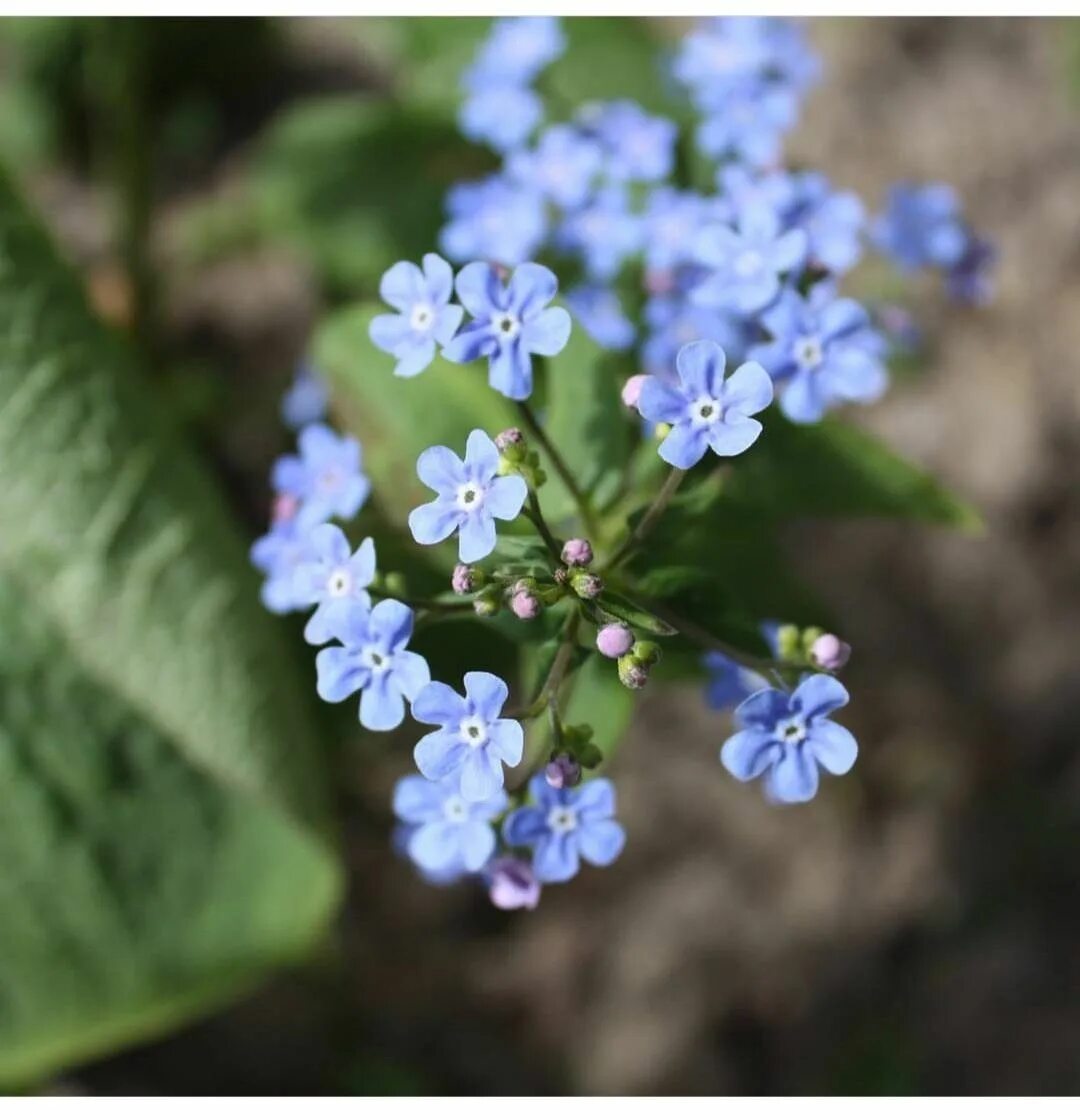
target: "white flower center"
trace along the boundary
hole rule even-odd
[[[803,369],[810,369],[815,368],[822,363],[824,355],[822,344],[816,336],[805,336],[797,339],[793,347],[793,354],[795,362]]]
[[[804,723],[799,717],[789,717],[780,721],[775,727],[775,735],[781,742],[793,744],[801,743],[807,736],[807,731]]]
[[[457,493],[457,505],[462,511],[470,512],[479,508],[483,503],[485,492],[483,488],[475,483],[469,482],[460,486]]]
[[[425,332],[430,329],[433,324],[435,317],[433,308],[428,303],[419,303],[413,306],[410,317],[410,324],[413,330],[419,332]]]
[[[486,722],[478,716],[472,715],[461,721],[459,729],[462,738],[468,745],[476,747],[482,746],[488,740],[488,730]]]
[[[492,325],[497,334],[505,340],[512,340],[520,333],[521,325],[519,319],[514,313],[507,311],[498,311],[492,317]]]
[[[386,651],[370,644],[362,648],[360,655],[360,662],[374,674],[381,675],[389,671],[393,662],[392,656]]]
[[[443,804],[443,814],[447,821],[458,824],[465,823],[469,817],[469,811],[464,799],[457,795],[451,795]]]
[[[549,812],[547,823],[550,830],[557,834],[564,834],[574,831],[578,824],[576,812],[572,808],[565,806],[556,806]]]
[[[722,419],[722,407],[717,400],[707,397],[701,397],[692,404],[690,409],[692,421],[696,427],[704,427],[713,425]]]
[[[733,266],[733,270],[738,277],[750,277],[761,270],[764,262],[761,253],[753,248],[741,251],[736,257]]]
[[[338,598],[345,597],[351,592],[353,584],[351,573],[345,568],[336,568],[329,573],[326,585],[327,592],[331,597]]]

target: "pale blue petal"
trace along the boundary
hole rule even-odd
[[[687,390],[687,395],[691,400],[701,396],[718,397],[726,360],[726,356],[722,348],[715,342],[708,340],[698,340],[682,346],[676,357],[676,365],[680,378]]]
[[[377,731],[390,730],[400,725],[405,718],[405,704],[402,696],[395,686],[390,673],[373,676],[363,690],[360,703],[359,718],[361,725],[370,730]]]
[[[558,283],[556,276],[551,270],[541,265],[529,262],[522,264],[515,268],[508,285],[506,306],[517,314],[521,320],[530,319],[552,300],[557,293]]]
[[[417,475],[424,484],[444,496],[452,496],[460,485],[466,481],[464,465],[455,452],[445,446],[437,445],[428,448],[419,455],[417,462]]]
[[[334,646],[321,650],[316,657],[317,681],[317,693],[323,700],[333,703],[340,702],[364,686],[370,673],[359,662],[354,654],[341,647]]]
[[[453,271],[449,263],[435,253],[426,253],[422,260],[423,270],[427,294],[435,304],[446,304],[450,299],[453,293]]]
[[[523,400],[528,398],[532,389],[532,367],[530,355],[522,343],[522,337],[520,334],[514,342],[499,349],[491,356],[489,372],[489,383],[492,388],[513,400]]]
[[[791,698],[783,691],[769,687],[756,692],[741,703],[735,712],[737,726],[761,727],[771,732],[777,722],[789,715],[792,709]]]
[[[407,643],[412,632],[415,613],[406,605],[394,599],[384,599],[373,607],[370,614],[369,631],[378,640],[382,641],[388,651],[395,651]]]
[[[659,447],[659,456],[671,465],[685,470],[691,468],[699,462],[708,448],[708,433],[706,429],[693,429],[690,424],[680,422],[671,431]]]
[[[418,694],[412,703],[412,714],[414,719],[423,723],[442,726],[450,724],[457,725],[468,715],[469,710],[465,699],[449,686],[441,682],[432,681]]]
[[[501,765],[486,749],[467,748],[467,753],[461,768],[461,795],[468,802],[483,802],[494,796],[503,786],[503,775]]]
[[[855,300],[843,298],[831,301],[820,312],[819,320],[821,335],[826,340],[850,333],[867,325],[870,319],[864,307]]]
[[[493,354],[498,344],[488,321],[483,322],[470,323],[446,343],[442,353],[444,358],[453,363],[462,364],[474,361],[481,357]]]
[[[743,453],[757,440],[762,430],[762,425],[754,419],[736,416],[724,422],[716,425],[708,430],[708,443],[713,452],[719,456],[735,456]]]
[[[759,777],[778,756],[780,749],[769,733],[756,729],[739,731],[725,741],[721,749],[720,758],[723,765],[737,780],[745,782]]]
[[[554,356],[563,350],[567,343],[571,332],[571,319],[569,313],[563,308],[556,307],[546,309],[524,324],[520,338],[523,346],[526,351],[544,356]]]
[[[828,719],[818,719],[810,728],[806,742],[821,766],[834,775],[846,774],[855,763],[858,752],[857,740],[848,729]]]
[[[566,800],[575,810],[583,821],[595,821],[612,817],[615,813],[615,790],[612,782],[604,778],[596,778],[585,783],[570,793]]]
[[[744,416],[750,416],[767,408],[773,398],[773,386],[772,381],[765,369],[758,362],[748,361],[739,366],[724,383],[720,397],[726,412],[732,410]]]
[[[781,285],[776,275],[770,272],[764,272],[757,276],[744,279],[733,285],[732,292],[732,303],[735,310],[747,315],[759,311],[772,301],[780,291]]]
[[[369,337],[375,346],[386,353],[395,354],[398,348],[408,339],[412,332],[408,319],[402,315],[380,314],[371,321],[369,328]]]
[[[471,316],[478,319],[488,318],[497,310],[504,309],[506,301],[504,291],[496,270],[491,266],[483,262],[473,262],[464,266],[458,274],[455,287],[461,303]]]
[[[426,659],[417,652],[406,650],[401,650],[395,654],[394,662],[391,672],[396,686],[410,703],[430,681],[430,670]]]
[[[655,376],[650,376],[643,383],[638,403],[638,410],[643,417],[655,423],[674,423],[686,416],[687,402],[684,395]]]
[[[471,710],[487,722],[495,721],[500,715],[503,707],[508,699],[509,691],[507,684],[500,678],[492,673],[480,671],[472,671],[464,674],[464,685],[467,699]]]
[[[508,845],[516,847],[531,846],[547,832],[545,811],[536,807],[528,806],[512,811],[503,823],[503,836]]]
[[[465,462],[468,478],[478,482],[485,482],[495,476],[499,466],[500,458],[499,452],[493,440],[482,429],[473,429],[467,437]]]
[[[395,355],[398,359],[393,372],[396,377],[408,378],[416,376],[430,365],[435,356],[436,346],[434,339],[429,336],[408,341],[397,348]]]
[[[410,837],[407,846],[408,853],[411,859],[422,868],[434,872],[439,872],[453,867],[460,857],[460,826],[444,821],[436,821],[421,825]]]
[[[836,399],[869,403],[879,398],[887,387],[887,375],[883,362],[866,351],[847,348],[834,347],[825,363],[818,371],[819,384],[824,395]]]
[[[422,545],[433,545],[449,538],[462,522],[464,514],[457,506],[440,498],[416,508],[409,514],[408,523],[414,539]]]
[[[486,557],[494,551],[497,539],[495,524],[491,516],[482,513],[467,516],[461,521],[459,539],[459,560],[464,563],[473,563]]]
[[[621,852],[625,844],[626,837],[624,829],[615,821],[607,820],[593,823],[579,829],[577,833],[578,846],[581,857],[587,862],[595,866],[603,867],[611,865]]]
[[[414,304],[422,300],[425,294],[424,276],[420,269],[413,262],[401,261],[395,264],[382,275],[379,287],[380,296],[385,302],[400,312],[408,312]]]
[[[460,834],[459,840],[461,856],[466,870],[473,872],[479,871],[488,861],[494,852],[496,844],[495,834],[490,824],[478,821],[470,821],[459,828]]]
[[[799,423],[815,423],[824,416],[826,405],[818,389],[815,377],[810,372],[804,371],[795,375],[787,384],[781,393],[780,406],[785,415],[790,419]]]
[[[533,870],[540,882],[564,882],[570,880],[578,873],[580,865],[577,839],[574,833],[555,834],[547,832],[539,840],[536,846],[533,862]]]
[[[809,720],[825,716],[848,703],[850,698],[846,689],[836,678],[827,674],[819,673],[810,676],[801,682],[792,695],[791,699],[792,707],[800,712]]]
[[[349,561],[349,569],[356,586],[363,587],[369,586],[374,578],[376,570],[376,555],[374,541],[369,537],[364,539]],[[334,563],[340,563],[340,560],[335,559]]]
[[[725,266],[739,249],[741,242],[734,230],[722,225],[708,226],[699,232],[694,245],[693,256],[698,262],[715,267]]]
[[[519,722],[508,719],[499,719],[490,725],[488,730],[491,752],[509,767],[517,766],[522,761],[524,744],[524,732]]]
[[[464,764],[469,747],[456,732],[440,729],[423,736],[414,747],[414,760],[421,774],[431,781],[441,781],[458,772]]]
[[[777,272],[788,272],[800,267],[806,257],[808,246],[807,234],[802,229],[795,229],[789,231],[780,237],[771,247],[768,253],[769,265]]]
[[[799,803],[811,800],[817,792],[819,781],[818,767],[810,754],[802,749],[789,747],[765,777],[765,789],[768,796],[773,800],[785,803]]]
[[[512,520],[519,515],[527,499],[528,489],[524,479],[517,475],[495,478],[487,490],[484,501],[484,510],[492,516],[501,520]]]
[[[308,644],[319,646],[339,637],[348,620],[348,616],[355,605],[360,604],[366,609],[370,609],[370,596],[365,592],[359,592],[354,596],[347,598],[325,598],[318,606],[306,624],[303,635]]]
[[[444,346],[450,343],[459,327],[464,315],[464,309],[457,305],[448,305],[439,309],[432,335],[439,344]]]
[[[393,797],[393,810],[396,816],[407,823],[419,824],[442,817],[442,807],[445,795],[443,790],[437,785],[420,776],[410,775],[399,780],[395,787]]]

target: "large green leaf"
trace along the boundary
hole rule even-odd
[[[5,636],[0,685],[0,1084],[13,1085],[158,1031],[229,997],[270,965],[302,953],[322,931],[339,893],[339,872],[329,844],[325,775],[308,705],[274,624],[258,605],[255,580],[218,494],[131,367],[126,350],[91,317],[79,287],[5,180],[0,178],[0,608]]]
[[[403,525],[410,510],[433,496],[417,477],[415,468],[418,455],[429,446],[443,444],[463,456],[469,431],[479,427],[492,436],[517,422],[512,404],[488,386],[484,362],[461,366],[437,357],[430,367],[414,379],[393,376],[394,359],[373,346],[367,332],[372,318],[387,308],[367,306],[334,313],[321,325],[314,343],[315,361],[332,383],[347,426],[363,440],[366,469],[373,479],[375,499],[394,521]]]

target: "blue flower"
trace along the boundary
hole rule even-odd
[[[688,469],[696,464],[710,448],[719,456],[732,456],[744,452],[759,436],[763,425],[749,417],[769,406],[773,395],[772,383],[767,373],[755,362],[745,363],[724,379],[726,356],[717,343],[702,340],[683,346],[677,357],[678,382],[672,385],[652,376],[643,385],[638,407],[642,415],[655,423],[668,423],[673,427],[659,448],[660,457],[675,467]]]
[[[309,555],[295,567],[294,588],[297,601],[306,606],[317,605],[305,628],[304,637],[310,644],[321,645],[331,640],[351,609],[357,604],[369,609],[372,602],[366,589],[374,580],[376,568],[375,546],[371,538],[365,539],[353,554],[345,533],[336,525],[324,524],[313,529],[309,536]]]
[[[547,16],[505,18],[496,20],[474,63],[473,72],[491,79],[524,85],[529,83],[549,64],[560,56],[565,49],[565,40],[558,18]]]
[[[697,238],[696,259],[710,270],[705,279],[691,291],[691,299],[701,305],[718,307],[748,315],[760,311],[775,299],[781,289],[781,276],[800,268],[807,252],[807,235],[802,230],[791,230],[782,233],[780,219],[770,207],[755,204],[745,207],[740,213],[737,227],[718,225],[706,227]]]
[[[571,209],[582,205],[588,198],[601,167],[603,158],[601,150],[597,144],[569,125],[556,125],[549,128],[541,135],[535,150],[521,150],[508,157],[507,170],[510,177],[539,191],[559,207]]]
[[[546,234],[546,220],[543,198],[537,189],[512,183],[497,175],[477,182],[456,184],[447,194],[447,208],[450,219],[440,232],[440,244],[447,257],[457,262],[481,259],[509,266],[517,265],[533,257],[543,242]]]
[[[949,269],[958,263],[967,247],[968,235],[960,216],[958,196],[949,185],[937,183],[920,186],[909,183],[897,183],[890,189],[886,211],[872,222],[871,236],[878,249],[892,259],[902,271],[913,272],[926,267]]]
[[[779,399],[781,410],[795,422],[810,423],[820,420],[829,408],[841,402],[871,402],[881,396],[887,386],[887,373],[883,358],[887,346],[881,336],[871,328],[869,315],[861,305],[851,299],[834,299],[830,285],[818,284],[805,299],[793,291],[785,291],[777,303],[760,317],[763,325],[773,337],[773,341],[753,348],[748,356],[762,364],[777,383],[784,383]]]
[[[508,803],[505,793],[500,790],[490,799],[469,802],[462,797],[455,780],[435,782],[414,775],[400,779],[395,787],[393,799],[394,812],[406,827],[401,840],[410,859],[424,872],[440,881],[447,881],[463,873],[480,871],[495,852],[497,838],[491,822],[505,811]]]
[[[717,342],[729,356],[744,354],[747,343],[747,329],[744,321],[732,313],[690,303],[684,294],[673,293],[651,297],[645,306],[644,317],[651,331],[642,348],[642,363],[647,373],[664,377],[674,377],[676,357],[680,349],[689,342],[705,339]]]
[[[586,332],[603,348],[618,351],[625,350],[633,344],[636,332],[633,322],[625,315],[616,291],[600,285],[583,285],[566,293],[565,301]]]
[[[582,126],[599,140],[606,152],[606,175],[615,182],[656,182],[669,178],[674,165],[674,151],[678,130],[672,121],[646,113],[637,103],[629,100],[587,105],[578,116]]]
[[[281,416],[286,425],[296,431],[307,425],[325,419],[328,401],[327,388],[316,370],[306,363],[302,363],[297,370],[292,383],[281,400]]]
[[[437,345],[445,345],[452,339],[464,314],[462,307],[450,304],[453,288],[452,268],[437,254],[429,253],[423,257],[423,271],[411,262],[401,261],[392,266],[380,279],[380,296],[399,313],[378,315],[371,321],[369,333],[372,341],[378,348],[398,359],[393,373],[401,377],[414,377],[428,366],[434,358]]]
[[[316,656],[317,690],[321,699],[336,703],[361,690],[359,721],[369,730],[390,730],[400,725],[405,715],[405,700],[412,701],[430,680],[430,672],[425,658],[406,648],[411,637],[414,617],[411,609],[396,600],[384,599],[369,610],[357,603],[337,621],[332,636],[343,644],[323,648]]]
[[[542,121],[544,113],[542,100],[533,90],[507,82],[494,82],[482,80],[471,89],[458,114],[458,124],[463,135],[474,142],[486,143],[499,152],[507,152],[525,142]]]
[[[709,677],[705,692],[706,702],[710,708],[720,711],[733,707],[757,691],[771,686],[769,680],[761,674],[742,665],[719,651],[709,651],[702,660]],[[777,656],[777,637],[779,628],[776,623],[766,623],[761,625],[761,632],[773,655]]]
[[[716,202],[691,191],[679,191],[664,185],[651,191],[642,216],[644,254],[647,268],[667,270],[690,262],[693,258],[693,246],[700,228],[708,219],[721,217]]]
[[[298,436],[299,455],[282,455],[275,463],[271,474],[274,490],[299,502],[298,523],[306,529],[335,517],[347,520],[355,516],[364,503],[370,491],[370,482],[361,470],[361,445],[352,436],[339,436],[325,424],[315,423],[305,427]]]
[[[552,356],[560,352],[567,343],[571,327],[570,316],[564,308],[547,308],[557,291],[557,279],[550,270],[538,264],[526,263],[518,266],[504,287],[495,268],[485,263],[475,262],[465,266],[458,275],[456,285],[459,298],[473,318],[443,350],[444,358],[461,364],[484,356],[490,359],[489,384],[510,399],[525,400],[532,391],[532,354]]]
[[[588,275],[593,279],[605,281],[613,278],[625,260],[640,248],[642,232],[641,218],[630,210],[626,189],[618,186],[609,186],[599,192],[589,204],[569,215],[557,233],[558,246],[565,251],[581,255]]]
[[[754,167],[765,167],[776,163],[780,156],[783,137],[797,121],[798,101],[792,90],[777,86],[743,86],[708,97],[705,107],[706,115],[696,132],[697,144],[702,153],[714,159],[731,158],[740,160]]]
[[[625,843],[625,831],[615,820],[615,788],[608,779],[598,778],[573,788],[553,789],[541,773],[529,782],[529,791],[534,804],[514,810],[504,822],[503,835],[507,845],[533,848],[533,871],[540,882],[564,882],[578,874],[581,859],[595,866],[608,866],[618,857]]]
[[[260,597],[265,607],[273,613],[283,614],[302,609],[308,604],[297,594],[295,579],[296,570],[312,557],[312,546],[309,529],[300,526],[296,517],[277,519],[266,534],[254,542],[250,551],[250,558],[254,566],[266,577],[261,588]]]
[[[738,781],[749,781],[764,775],[766,796],[777,802],[804,802],[813,798],[819,786],[819,766],[836,775],[846,774],[854,764],[858,750],[856,740],[847,729],[827,718],[831,712],[847,704],[849,696],[845,688],[834,678],[825,674],[815,674],[805,678],[792,693],[768,687],[749,697],[736,709],[735,718],[740,730],[725,742],[720,753],[722,763]]]
[[[485,801],[495,796],[503,787],[502,765],[515,766],[522,760],[524,735],[520,722],[500,717],[508,696],[508,686],[497,676],[484,672],[469,672],[464,675],[465,697],[441,682],[429,683],[412,702],[412,715],[417,721],[438,726],[439,730],[427,734],[415,746],[414,757],[419,771],[430,781],[454,780],[458,785],[462,796],[469,802]]]
[[[850,270],[858,261],[862,253],[861,237],[865,223],[865,210],[861,201],[853,192],[835,192],[825,176],[819,173],[807,172],[793,178],[798,196],[789,222],[807,233],[808,241],[808,256],[811,263],[836,274]]]
[[[990,272],[997,259],[997,251],[992,243],[973,234],[969,234],[965,249],[959,260],[947,271],[945,276],[947,292],[952,299],[962,304],[979,305],[987,303],[992,295]]]
[[[426,449],[418,459],[417,472],[421,480],[439,495],[436,499],[413,510],[409,516],[410,530],[418,543],[428,545],[439,543],[459,530],[459,559],[464,563],[473,563],[489,555],[494,549],[496,542],[495,518],[511,520],[518,516],[527,496],[526,482],[518,475],[498,476],[500,455],[494,443],[483,431],[476,429],[468,437],[464,462],[449,448],[438,446]]]

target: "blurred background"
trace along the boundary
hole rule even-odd
[[[996,299],[984,310],[958,311],[917,287],[910,305],[926,334],[925,360],[855,419],[934,472],[986,516],[984,536],[873,522],[797,525],[785,544],[856,653],[846,677],[854,698],[847,720],[863,748],[855,773],[802,808],[779,810],[728,778],[715,759],[727,725],[690,685],[645,694],[614,766],[630,844],[615,866],[548,893],[535,914],[499,914],[473,889],[432,890],[390,853],[388,795],[408,744],[360,739],[354,723],[313,707],[345,829],[346,901],[320,950],[206,1019],[24,1088],[55,1093],[1078,1093],[1080,1076],[1080,446],[1080,25],[1050,20],[816,20],[809,31],[827,69],[787,147],[793,164],[819,168],[876,207],[897,177],[954,183],[972,223],[1000,246]],[[0,23],[0,154],[82,280],[98,313],[133,337],[161,410],[180,420],[250,540],[266,525],[268,464],[289,445],[278,404],[324,310],[373,291],[386,262],[432,246],[447,185],[490,167],[490,157],[459,142],[450,115],[458,74],[484,31],[483,21],[33,21]],[[639,95],[643,57],[681,30],[675,22],[585,20],[572,33],[606,54],[610,94]],[[388,112],[405,100],[424,109],[406,130]]]

